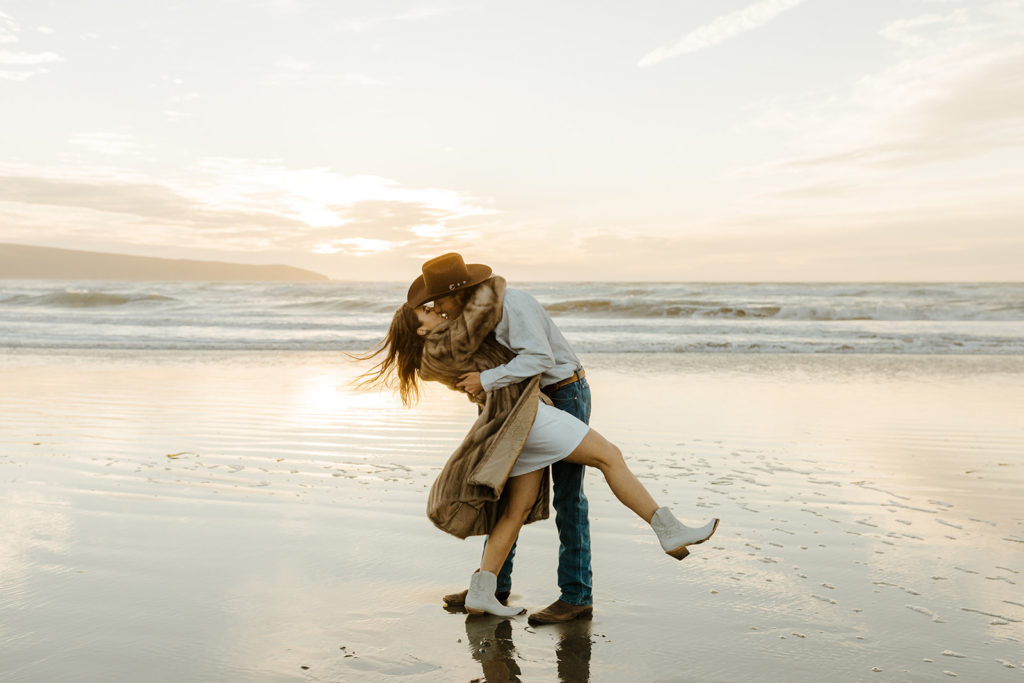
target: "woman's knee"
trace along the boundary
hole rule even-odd
[[[624,461],[624,457],[620,449],[614,444],[602,437],[595,439],[587,453],[584,463],[590,466],[595,467],[603,471],[620,466]]]
[[[603,458],[605,467],[617,467],[624,464],[624,457],[620,448],[611,442],[607,442],[607,446]]]

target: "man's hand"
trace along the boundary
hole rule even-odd
[[[484,392],[480,379],[480,372],[471,372],[460,375],[460,380],[456,386],[473,396],[478,396]]]

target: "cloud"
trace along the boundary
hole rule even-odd
[[[695,52],[721,43],[735,36],[758,27],[767,23],[783,12],[801,4],[807,0],[763,0],[737,11],[720,16],[711,22],[687,34],[676,43],[668,47],[661,47],[651,52],[641,59],[637,66],[643,67],[652,66],[672,57]]]
[[[540,280],[560,279],[586,280],[601,272],[622,279],[677,281],[926,281],[977,280],[979,271],[987,273],[982,279],[1017,280],[1024,242],[1017,211],[1012,207],[979,207],[961,211],[940,210],[908,213],[880,212],[825,216],[829,226],[801,225],[800,214],[737,217],[738,226],[702,234],[669,236],[642,232],[629,228],[578,231],[570,249],[559,252],[556,265],[541,233],[533,231],[525,235],[507,235],[487,242],[485,252],[474,255],[484,263],[501,264],[501,272],[515,272],[518,278]]]
[[[31,67],[36,68],[14,70],[0,69],[0,80],[25,81],[39,74],[48,72],[39,65],[61,62],[63,58],[58,54],[53,52],[34,52],[0,50],[0,66]],[[8,14],[0,11],[0,45],[18,43],[20,39],[21,26]]]
[[[453,190],[441,188],[410,188],[388,178],[366,175],[344,176],[326,168],[290,169],[271,162],[251,162],[233,159],[208,159],[200,164],[200,170],[216,179],[207,186],[211,192],[208,199],[211,203],[267,207],[283,210],[312,227],[335,227],[350,223],[359,224],[369,218],[379,226],[392,227],[397,219],[410,226],[417,223],[436,224],[441,221],[489,212]],[[407,221],[403,211],[414,211]]]
[[[0,51],[0,65],[12,65],[19,66],[36,65],[63,61],[63,58],[58,54],[51,52],[35,53]]]
[[[315,62],[285,56],[277,59],[271,72],[259,79],[258,84],[272,86],[295,84],[302,84],[313,87],[330,87],[338,85],[372,86],[383,85],[384,81],[366,74],[350,72],[338,73],[317,68]]]
[[[72,134],[69,140],[70,144],[76,145],[101,154],[116,156],[128,155],[137,153],[138,146],[133,137],[122,133],[97,131]]]
[[[112,242],[188,245],[199,248],[285,249],[321,253],[371,254],[415,243],[430,247],[447,236],[467,234],[461,223],[476,217],[493,213],[451,189],[406,187],[393,180],[374,176],[343,176],[325,168],[292,169],[275,162],[217,158],[205,160],[175,179],[159,181],[114,171],[92,172],[86,169],[48,170],[0,165],[0,208],[18,214],[5,220],[5,230],[44,226],[47,234],[72,233],[88,228]],[[103,154],[135,151],[132,138],[109,133],[80,133],[74,143]]]
[[[988,264],[1005,279],[1011,271],[1007,263],[1024,257],[1019,215],[1024,215],[1024,196],[1020,192],[1020,168],[1024,167],[1024,46],[1019,3],[998,3],[967,13],[918,14],[885,23],[879,34],[888,39],[888,62],[846,83],[837,83],[825,90],[758,102],[752,125],[734,131],[738,141],[749,135],[761,159],[729,178],[744,189],[737,201],[710,220],[712,231],[744,242],[743,231],[754,231],[807,252],[804,261],[790,261],[798,278],[827,276],[827,265],[842,273],[871,268],[897,279],[899,257],[925,278],[942,279],[946,267],[951,279],[970,277],[967,272],[984,273]],[[877,262],[858,239],[878,248],[886,263]],[[765,243],[765,258],[786,260]],[[923,265],[935,245],[942,247],[931,263]],[[928,226],[944,226],[945,234],[929,234]],[[809,262],[814,252],[821,255],[822,267]],[[920,241],[920,253],[914,254],[915,239]]]
[[[346,253],[358,256],[372,255],[391,250],[397,246],[403,246],[407,243],[398,243],[385,240],[361,238],[346,238],[338,240],[333,240],[318,244],[313,247],[313,252],[319,254],[327,254]]]
[[[434,238],[441,237],[444,233],[444,226],[424,224],[417,224],[410,228],[410,231],[420,237],[425,237]]]
[[[289,14],[308,10],[312,7],[308,0],[262,0],[261,2],[257,2],[252,6],[257,7],[265,7],[274,11]]]
[[[929,14],[910,19],[900,20],[893,22],[882,29],[879,34],[890,40],[912,46],[918,46],[927,43],[928,39],[917,33],[915,29],[951,23],[964,24],[968,21],[967,11],[963,9],[958,9],[947,15]]]
[[[36,72],[30,71],[14,71],[0,70],[0,80],[23,81],[27,80],[36,75]]]
[[[851,183],[826,182],[807,184],[775,192],[774,196],[784,199],[793,199],[800,200],[842,197],[851,195],[861,188]]]
[[[777,172],[781,167],[880,170],[954,163],[987,154],[1010,154],[1024,142],[1024,22],[1011,20],[1015,15],[1020,20],[1020,3],[988,5],[985,12],[971,18],[958,11],[947,15],[925,15],[889,23],[881,32],[896,45],[895,60],[886,67],[860,77],[845,88],[788,99],[779,98],[759,103],[752,127],[786,143],[789,158],[761,170]]]
[[[337,214],[346,226],[362,229],[372,226],[378,229],[414,232],[413,228],[428,225],[432,228],[443,228],[443,223],[453,215],[449,209],[427,203],[426,197],[415,198],[407,197],[403,199],[369,199],[356,201],[348,204],[331,204],[326,207]]]
[[[384,81],[378,79],[368,75],[350,72],[341,75],[340,78],[343,82],[354,85],[365,86],[370,86],[383,85]]]
[[[415,21],[443,15],[450,10],[434,6],[423,6],[418,8],[397,14],[372,16],[366,17],[345,19],[338,23],[338,28],[345,31],[360,32],[369,30],[388,23]]]
[[[17,34],[21,31],[20,25],[9,15],[0,11],[0,44],[11,43],[16,43],[19,39]]]
[[[792,161],[799,166],[854,164],[884,168],[899,168],[957,160],[1021,146],[1024,142],[1024,47],[1012,47],[1001,50],[980,52],[956,51],[937,58],[905,63],[860,84],[847,116],[837,113],[836,124],[850,131],[859,127],[863,132],[855,144],[823,154],[815,154]]]
[[[256,224],[268,227],[285,227],[302,225],[297,221],[267,212],[220,210],[206,205],[158,183],[126,182],[115,179],[86,180],[70,178],[18,176],[0,176],[0,201],[40,206],[70,207],[115,214],[124,214],[153,223],[163,223],[221,228]]]

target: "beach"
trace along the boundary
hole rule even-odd
[[[253,1],[249,2],[0,2],[0,523],[0,683],[827,683],[1024,682],[1024,1],[570,3]],[[620,502],[597,467],[584,475],[588,507],[573,492],[520,531],[509,603],[523,610],[509,619],[447,607],[443,598],[492,581],[479,571],[487,538],[449,536],[427,517],[441,508],[498,496],[486,525],[449,520],[449,529],[491,532],[489,570],[536,479],[553,484],[551,471],[500,484],[501,465],[518,472],[560,457],[601,464],[638,515]],[[499,389],[482,407],[442,385],[423,386],[417,405],[404,405],[398,392],[418,370],[470,390]],[[540,385],[602,436],[549,409],[511,401]],[[393,360],[387,389],[366,387],[374,353]],[[592,553],[593,585],[577,590],[588,574],[578,541]],[[559,557],[567,596],[594,605],[560,605]],[[572,613],[586,616],[567,624],[529,625]]]
[[[7,349],[0,354],[0,674],[4,681],[194,680],[316,681],[563,680],[621,681],[864,680],[1022,680],[1024,661],[1024,356],[584,353],[594,399],[592,426],[617,444],[654,497],[689,522],[721,517],[718,533],[680,563],[663,554],[653,533],[615,500],[598,471],[587,473],[594,555],[594,618],[564,627],[530,627],[523,616],[509,620],[446,613],[439,597],[465,586],[480,556],[480,539],[460,541],[434,528],[423,513],[430,483],[475,416],[474,407],[452,391],[430,386],[417,407],[406,410],[392,394],[354,391],[349,383],[361,368],[336,352],[95,350],[70,353]],[[553,519],[526,527],[518,546],[512,602],[535,610],[556,599],[557,538]]]

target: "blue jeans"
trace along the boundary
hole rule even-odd
[[[588,511],[588,502],[583,490],[585,466],[561,461],[552,465],[552,474],[554,495],[552,503],[556,514],[556,524],[560,542],[557,577],[562,600],[574,605],[592,605],[592,580],[590,535]],[[576,417],[585,423],[589,423],[591,408],[591,392],[585,377],[576,382],[553,391],[548,395],[555,407]],[[497,591],[509,591],[511,587],[511,576],[516,545],[514,544],[498,576]]]

